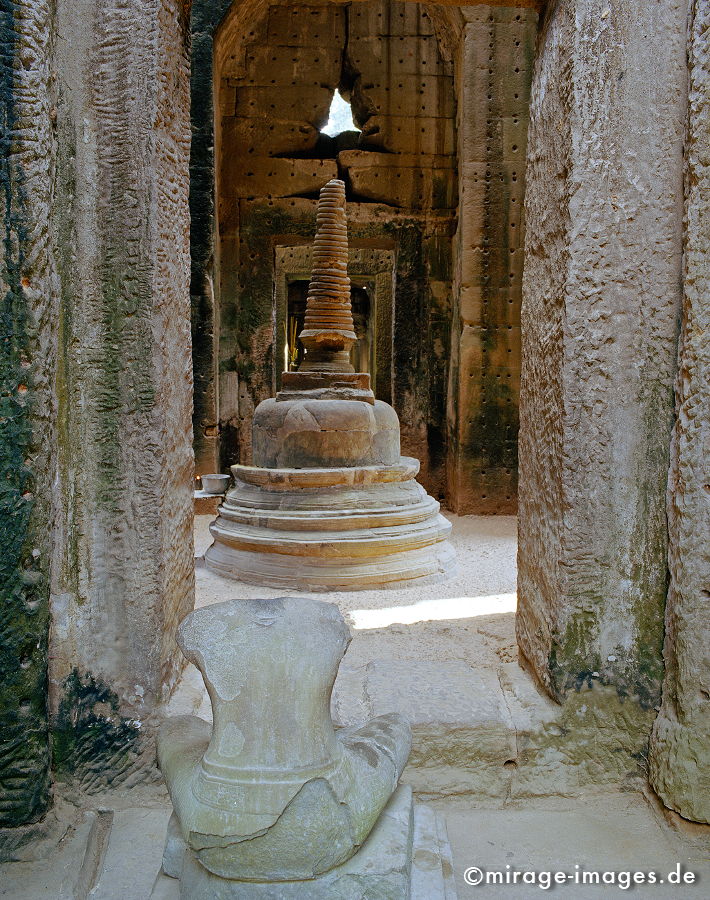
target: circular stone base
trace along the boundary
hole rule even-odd
[[[307,591],[328,590],[351,590],[401,586],[407,582],[448,578],[455,568],[455,552],[447,539],[452,526],[439,512],[439,504],[414,480],[420,466],[417,461],[403,456],[397,465],[310,469],[270,469],[242,466],[232,466],[236,486],[228,492],[210,529],[215,541],[204,556],[208,568],[223,576],[272,587]]]

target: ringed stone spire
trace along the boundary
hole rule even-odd
[[[320,192],[317,215],[317,231],[314,244],[312,275],[308,293],[304,327],[299,336],[307,352],[300,371],[316,370],[353,372],[349,357],[350,349],[356,341],[351,305],[350,280],[347,273],[348,255],[348,244],[345,208],[345,186],[343,180],[331,179]]]

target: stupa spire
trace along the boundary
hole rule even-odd
[[[353,372],[349,357],[350,349],[356,341],[352,313],[349,277],[347,273],[348,257],[348,243],[345,207],[345,185],[342,180],[332,179],[321,189],[317,209],[317,230],[314,244],[312,273],[307,300],[304,328],[299,337],[307,351],[298,371]]]

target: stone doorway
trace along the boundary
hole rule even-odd
[[[317,189],[331,177],[342,177],[347,184],[351,245],[359,249],[388,249],[394,260],[391,290],[384,305],[381,291],[368,290],[375,309],[372,355],[378,397],[392,404],[400,417],[404,451],[422,461],[421,479],[428,491],[458,513],[512,514],[517,506],[517,449],[523,225],[522,208],[528,99],[537,17],[533,9],[472,7],[464,14],[454,7],[389,0],[356,3],[261,4],[257,12],[238,3],[193,8],[194,56],[193,132],[201,138],[192,185],[193,231],[193,334],[196,341],[195,447],[198,472],[250,461],[251,412],[279,384],[285,342],[278,311],[274,328],[272,283],[281,291],[274,260],[279,247],[308,244]],[[356,128],[332,136],[323,132],[336,90],[349,103]],[[208,209],[212,209],[217,228],[205,231]],[[391,334],[381,337],[384,318]]]
[[[283,322],[276,321],[277,330],[284,330],[285,348],[283,366],[283,371],[296,371],[303,360],[304,349],[298,336],[304,326],[309,281],[304,279],[291,281],[288,285],[287,314]],[[374,375],[375,369],[373,356],[375,343],[371,305],[367,287],[352,282],[351,287],[351,303],[357,344],[351,349],[351,362],[355,372],[366,372]]]
[[[539,31],[534,11],[481,5],[451,12],[429,4],[418,9],[419,23],[425,18],[452,82],[455,110],[446,119],[454,126],[456,197],[445,209],[457,211],[456,225],[425,259],[417,259],[431,274],[437,248],[454,246],[437,289],[444,328],[428,333],[429,343],[444,339],[443,365],[427,372],[437,402],[397,404],[397,396],[412,368],[394,363],[394,405],[411,428],[412,452],[424,460],[430,490],[460,512],[511,513],[517,506],[518,446],[518,385],[523,381],[524,422],[521,459],[524,484],[517,641],[544,688],[562,702],[583,687],[602,705],[616,694],[632,697],[641,718],[659,702],[662,673],[663,608],[668,580],[665,510],[681,285],[683,123],[686,111],[685,17],[669,3],[652,8],[627,0],[597,18],[631,53],[659,70],[618,70],[614,89],[600,77],[589,52],[595,7],[572,1],[550,5]],[[362,206],[363,235],[392,178],[403,177],[387,145],[368,151],[367,165],[345,166],[352,179],[352,204]],[[413,138],[412,124],[384,122],[403,89],[373,110],[361,133],[377,145],[393,133]],[[300,27],[293,8],[268,13],[267,31],[297,39]],[[392,18],[377,5],[362,3],[354,15],[374,23],[364,40],[392,27]],[[660,36],[653,56],[640,50],[622,24],[628,18]],[[304,178],[315,182],[333,163],[332,155],[308,158]],[[247,31],[236,15],[221,30],[222,65],[231,36]],[[531,164],[526,169],[529,111],[528,94],[535,59]],[[520,300],[526,256],[526,341],[521,358]],[[397,271],[396,288],[421,299],[420,284]],[[407,310],[407,326],[433,322],[413,303]],[[677,546],[671,547],[675,578],[688,575]],[[433,424],[427,417],[443,395],[447,411]],[[239,401],[247,416],[257,394],[246,388]],[[414,4],[386,4],[390,13],[413,15]],[[651,102],[638,103],[642,84],[655,86]],[[528,234],[523,251],[523,196],[525,179]],[[309,199],[307,187],[288,200],[294,207]],[[672,735],[675,728],[672,698],[664,727]],[[659,237],[654,250],[641,236],[645,229]],[[599,146],[589,146],[583,135],[601,134]],[[393,348],[408,347],[394,329]],[[624,220],[620,197],[635,213]],[[239,93],[242,75],[226,86]],[[318,5],[311,22],[328,13]],[[403,242],[392,246],[398,263]],[[304,59],[314,49],[304,40]]]
[[[704,817],[695,752],[707,735],[704,643],[707,624],[706,483],[702,468],[707,377],[701,339],[705,316],[707,180],[700,153],[707,136],[706,9],[698,1],[685,4],[623,0],[610,5],[568,0],[553,4],[529,42],[518,34],[531,12],[482,6],[425,10],[440,46],[450,47],[457,109],[456,150],[457,205],[456,266],[437,256],[453,232],[432,232],[428,253],[394,283],[402,298],[421,298],[419,275],[440,273],[426,317],[415,304],[400,306],[400,326],[428,327],[427,342],[450,348],[449,367],[429,367],[426,417],[406,421],[438,478],[442,449],[453,479],[448,496],[468,484],[473,503],[492,469],[469,454],[476,421],[499,408],[481,384],[494,385],[520,334],[500,311],[510,305],[499,276],[515,282],[522,263],[521,220],[508,215],[520,200],[525,120],[492,114],[500,96],[527,106],[518,86],[535,69],[528,169],[521,524],[518,640],[536,674],[562,705],[625,696],[625,709],[652,715],[659,700],[665,653],[665,687],[652,743],[652,775],[665,800],[689,817]],[[126,777],[81,744],[94,727],[74,718],[79,692],[109,692],[117,714],[98,735],[137,736],[131,721],[149,722],[161,695],[178,677],[174,627],[192,603],[190,396],[187,211],[189,124],[187,5],[182,2],[105,4],[101,17],[87,0],[10,6],[19,41],[2,44],[14,124],[8,171],[23,190],[8,198],[8,295],[22,328],[12,334],[13,364],[6,373],[15,434],[6,457],[10,501],[7,620],[11,623],[5,717],[19,754],[8,769],[21,794],[9,798],[9,821],[25,821],[45,808],[50,733],[62,743],[64,768],[82,778],[72,753],[91,759],[104,779]],[[272,262],[271,247],[293,237],[274,201],[268,230],[229,231],[230,218],[241,214],[232,192],[214,193],[215,159],[225,156],[213,113],[238,85],[213,86],[236,36],[250,37],[267,4],[244,2],[233,20],[226,0],[194,0],[193,109],[207,111],[193,133],[192,298],[202,362],[196,434],[216,466],[219,423],[236,441],[259,391],[271,390],[273,344],[258,341],[272,332],[273,278],[254,268],[254,281],[269,295],[239,306],[221,282],[223,251]],[[413,367],[393,364],[395,393],[400,392]],[[358,196],[378,172],[361,165]],[[363,240],[380,194],[376,203],[363,203]],[[444,396],[452,414],[430,422]],[[406,229],[394,255],[416,243]],[[387,135],[385,123],[373,122],[370,137]],[[279,197],[295,209],[310,197]],[[424,133],[447,136],[448,124]],[[412,347],[395,336],[393,350]],[[480,228],[493,217],[498,232]],[[221,327],[236,328],[239,344]]]

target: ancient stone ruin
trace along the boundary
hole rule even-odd
[[[412,751],[401,780],[447,813],[461,895],[472,839],[486,854],[494,825],[507,851],[536,843],[538,863],[550,859],[539,799],[553,796],[557,846],[624,848],[626,835],[643,843],[617,870],[653,863],[664,846],[628,820],[629,802],[679,829],[710,824],[710,483],[707,460],[710,406],[710,2],[692,0],[1,0],[0,15],[1,154],[0,365],[0,893],[40,897],[121,900],[150,896],[171,808],[156,766],[156,735],[166,715],[209,715],[203,685],[175,642],[181,622],[195,609],[235,596],[279,596],[288,588],[372,587],[336,598],[354,634],[334,691],[334,718],[348,728],[397,708],[412,726]],[[347,203],[347,271],[341,201],[324,203],[318,247],[313,246],[318,191],[332,178],[344,181]],[[196,497],[197,475],[226,480],[237,478],[210,536],[218,495]],[[618,802],[587,841],[589,793],[609,789]],[[337,94],[351,115],[339,131],[325,130]],[[458,552],[459,575],[421,587],[451,570],[449,540]],[[455,523],[448,540],[435,503]],[[559,823],[580,813],[581,833]]]
[[[339,665],[351,638],[346,624],[336,605],[308,598],[288,597],[267,600],[232,600],[198,610],[187,617],[179,629],[178,642],[186,657],[200,669],[212,703],[213,724],[192,716],[169,718],[161,728],[158,741],[159,760],[174,807],[163,860],[164,875],[180,879],[182,897],[191,900],[282,898],[325,900],[338,896],[381,898],[410,896],[413,816],[411,788],[396,788],[411,747],[410,727],[396,714],[378,716],[361,727],[335,731],[330,712],[331,693]]]
[[[307,351],[298,371],[283,373],[281,392],[260,404],[253,417],[253,466],[233,465],[234,487],[229,491],[210,530],[215,538],[205,557],[208,567],[222,575],[271,586],[319,590],[361,588],[373,585],[390,586],[450,574],[454,566],[454,552],[447,539],[452,526],[439,512],[439,505],[416,481],[419,461],[400,455],[399,419],[391,406],[373,396],[369,373],[353,372],[349,352],[356,340],[351,307],[344,182],[332,178],[320,192],[312,272],[303,331],[300,336]]]

